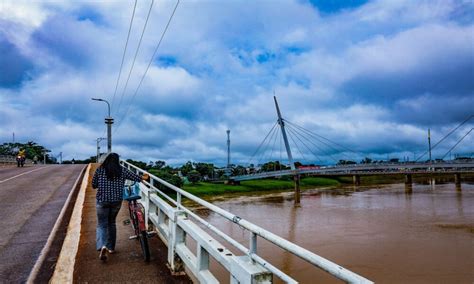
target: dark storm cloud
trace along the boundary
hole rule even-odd
[[[34,66],[31,60],[22,54],[18,48],[6,38],[5,38],[0,31],[0,65],[2,69],[0,73],[0,88],[12,88],[19,87],[23,81],[29,79]]]
[[[55,57],[64,62],[70,65],[78,68],[83,67],[91,67],[95,58],[94,54],[99,50],[95,48],[102,38],[95,38],[97,31],[92,21],[76,20],[72,16],[56,15],[47,19],[31,36],[32,44],[38,48],[43,50],[50,56]]]

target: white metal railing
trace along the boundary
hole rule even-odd
[[[369,280],[274,234],[254,224],[216,206],[185,191],[125,161],[121,160],[123,166],[138,174],[148,173],[150,177],[150,182],[140,183],[141,195],[141,202],[145,209],[147,225],[152,222],[159,236],[168,247],[168,263],[173,271],[179,271],[183,269],[183,265],[202,283],[219,283],[209,269],[210,257],[212,257],[231,273],[230,283],[271,283],[274,275],[287,283],[298,283],[297,281],[259,256],[257,252],[257,239],[260,237],[336,277],[349,283],[374,283]],[[248,248],[236,241],[213,225],[201,218],[190,209],[184,206],[181,202],[183,196],[216,213],[222,217],[249,231],[250,235]],[[243,254],[237,256],[212,237],[208,232],[215,234],[227,242]],[[188,235],[196,242],[196,253],[192,252],[185,243]],[[159,189],[160,184],[176,193],[176,200],[172,198]],[[194,222],[199,222],[201,226]]]

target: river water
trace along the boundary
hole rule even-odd
[[[300,207],[294,207],[292,195],[288,193],[277,193],[269,195],[237,197],[213,202],[214,204],[367,278],[373,281],[383,283],[474,283],[474,184],[462,184],[461,190],[452,183],[434,185],[424,184],[414,184],[411,193],[407,192],[404,184],[365,187],[309,190],[303,192]],[[338,283],[337,279],[259,238],[258,245],[258,254],[301,283]],[[247,247],[249,236],[247,232],[213,213],[201,210],[199,214]],[[229,275],[213,261],[211,266],[223,283],[229,282]]]

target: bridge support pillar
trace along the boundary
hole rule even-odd
[[[360,179],[360,175],[353,175],[353,183],[355,186],[359,186],[361,184]]]
[[[460,187],[461,185],[461,174],[459,173],[455,173],[455,183],[456,187]]]
[[[295,175],[294,177],[295,189],[294,196],[294,200],[295,204],[300,204],[300,175]]]
[[[405,184],[408,185],[412,185],[412,175],[410,174],[406,174],[405,177]]]

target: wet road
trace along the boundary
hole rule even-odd
[[[0,276],[1,282],[16,283],[25,282],[39,255],[46,242],[60,212],[76,180],[84,167],[84,165],[40,165],[21,168],[11,167],[0,167]]]
[[[359,187],[355,193],[352,188],[332,190],[313,190],[305,191],[302,197],[300,207],[294,208],[292,194],[274,194],[263,196],[248,196],[213,202],[218,206],[267,229],[291,241],[347,268],[377,283],[474,283],[474,184],[462,184],[462,190],[458,190],[453,183],[432,185],[414,184],[412,193],[406,193],[403,183],[377,187]],[[258,250],[263,257],[295,278],[302,283],[340,283],[330,275],[312,267],[299,259],[259,239]],[[247,245],[249,237],[246,232],[210,212],[202,210],[202,216],[242,243]],[[228,275],[220,267],[214,266],[214,271],[220,271],[220,280],[227,282]]]

